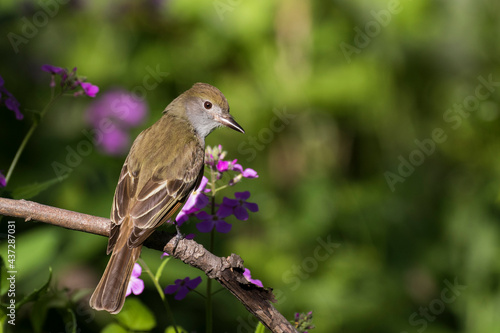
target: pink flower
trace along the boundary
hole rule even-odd
[[[263,285],[261,281],[257,279],[252,279],[251,277],[251,273],[249,269],[247,268],[245,268],[243,275],[248,281],[262,288],[263,288]]]
[[[84,91],[87,96],[91,97],[95,97],[96,95],[99,91],[99,87],[90,83],[86,82],[81,82],[80,85]]]
[[[135,263],[134,266],[130,280],[127,289],[126,296],[129,296],[132,292],[134,295],[138,295],[142,293],[144,289],[144,281],[138,278],[142,274],[142,270],[141,266],[137,263]]]
[[[233,169],[239,171],[245,179],[246,178],[258,178],[258,175],[256,171],[250,168],[244,169],[243,171],[243,167],[239,164],[234,163]],[[233,161],[236,162],[236,161],[237,160]]]
[[[229,168],[230,162],[228,161],[219,160],[217,164],[217,170],[222,173],[223,172],[227,171]]]

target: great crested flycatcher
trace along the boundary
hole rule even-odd
[[[201,181],[204,169],[204,155],[205,137],[216,128],[223,125],[243,133],[243,128],[229,115],[229,106],[225,97],[217,88],[205,83],[195,83],[193,87],[176,98],[167,106],[159,120],[136,138],[124,163],[115,192],[111,213],[111,226],[107,254],[112,253],[105,271],[90,300],[90,306],[97,310],[105,310],[111,313],[117,313],[122,309],[133,267],[140,254],[143,243],[158,227],[171,218]]]

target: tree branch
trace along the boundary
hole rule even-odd
[[[242,274],[244,270],[243,261],[238,255],[234,254],[226,258],[216,256],[207,250],[200,244],[193,240],[184,239],[177,242],[175,237],[164,232],[156,232],[147,239],[144,245],[150,248],[166,252],[185,263],[201,270],[210,278],[217,280],[223,287],[227,289],[254,315],[268,328],[274,333],[297,333],[297,331],[271,303],[276,301],[271,288],[261,288],[247,281]],[[109,219],[66,210],[44,205],[29,201],[0,198],[0,215],[22,218],[26,221],[34,220],[74,230],[105,236],[109,236]]]

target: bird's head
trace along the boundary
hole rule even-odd
[[[215,87],[209,84],[203,83],[196,83],[188,90],[179,96],[181,102],[184,106],[185,114],[195,129],[201,137],[205,137],[216,128],[223,125],[240,132],[244,133],[243,129],[233,118],[229,112],[229,105],[224,95]]]

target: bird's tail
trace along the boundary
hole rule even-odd
[[[118,249],[116,247],[112,254],[104,273],[89,302],[91,307],[97,310],[105,310],[113,314],[120,312],[124,304],[127,290],[134,264],[138,258],[141,252],[142,245],[134,248],[129,248],[126,244]]]

